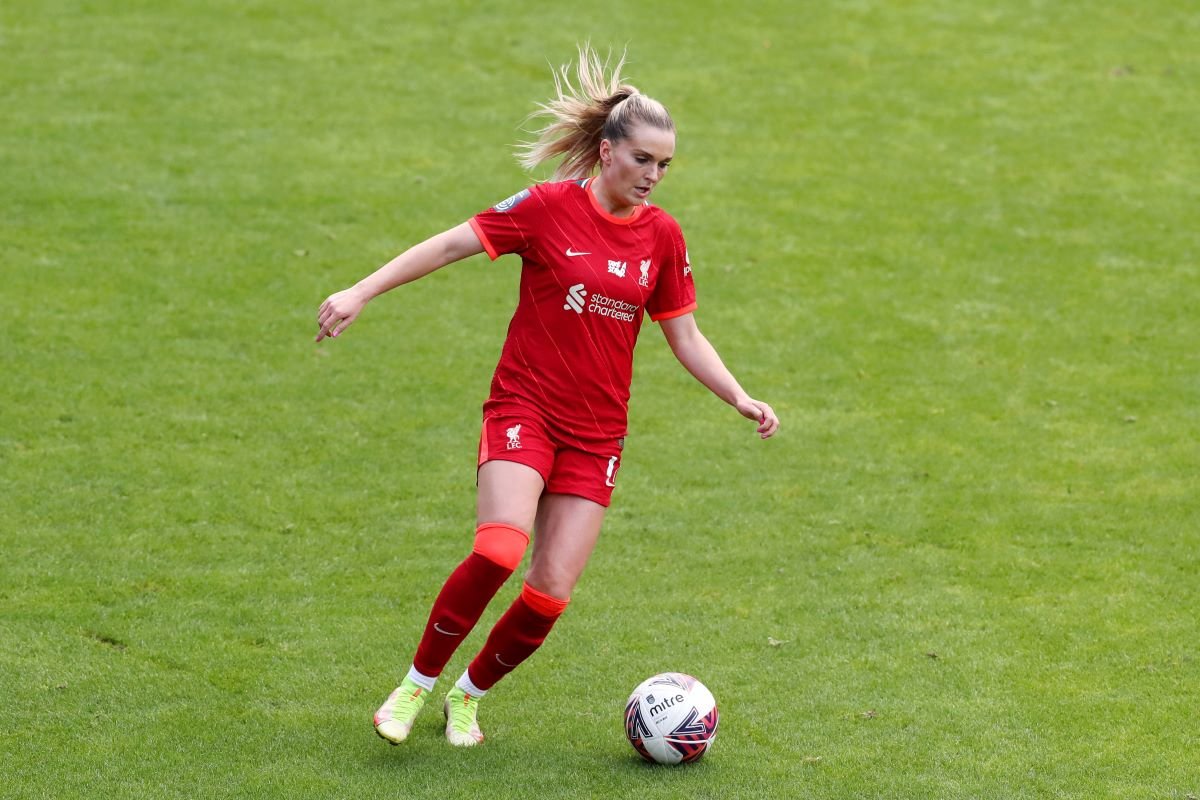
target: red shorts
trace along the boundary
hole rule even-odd
[[[597,442],[584,449],[564,442],[536,413],[520,409],[485,412],[480,440],[478,466],[492,460],[513,461],[533,468],[542,476],[547,492],[580,496],[606,507],[610,505],[624,439]]]

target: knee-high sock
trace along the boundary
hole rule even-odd
[[[568,600],[560,599],[535,590],[526,583],[521,593],[506,612],[497,622],[480,652],[468,667],[468,675],[472,683],[486,691],[536,651],[568,604]]]
[[[413,661],[416,671],[428,676],[438,676],[457,648],[474,627],[488,604],[519,564],[528,541],[528,534],[512,526],[486,523],[478,528],[473,552],[451,573],[434,602],[427,625]]]

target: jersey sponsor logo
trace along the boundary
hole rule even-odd
[[[634,322],[635,314],[641,306],[635,304],[631,304],[621,300],[604,296],[597,293],[592,293],[591,300],[587,307],[588,312],[626,322]]]
[[[625,277],[627,269],[627,262],[612,260],[608,260],[608,269],[609,273],[617,275],[619,277]]]
[[[564,307],[564,310],[573,310],[577,313],[582,313],[584,308],[584,303],[588,293],[584,290],[584,284],[580,283],[574,285],[569,288]]]
[[[626,322],[633,322],[640,305],[630,303],[593,292],[590,296],[582,282],[569,287],[563,310],[572,310],[581,315],[585,309],[590,313]]]
[[[568,247],[564,253],[569,257],[573,257],[589,255],[592,253],[583,251],[575,251],[572,247]]]
[[[521,424],[516,425],[506,429],[506,434],[508,438],[507,447],[508,450],[521,449],[520,434]]]
[[[652,259],[646,259],[641,261],[639,265],[640,275],[638,285],[642,287],[649,287],[648,275],[651,268]]]
[[[691,274],[692,270],[690,264],[686,264],[683,270],[683,276],[687,277],[687,275]]]
[[[524,200],[530,196],[530,189],[525,189],[498,203],[494,206],[493,210],[500,213],[506,213],[511,210]]]

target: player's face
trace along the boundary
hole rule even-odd
[[[647,199],[657,184],[664,176],[673,157],[675,148],[675,132],[640,123],[633,127],[629,136],[614,143],[605,139],[601,144],[601,156],[603,181],[611,199],[619,209],[627,209],[641,204]]]

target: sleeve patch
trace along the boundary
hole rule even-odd
[[[530,189],[527,188],[496,204],[493,208],[494,211],[500,213],[506,213],[510,211],[530,196]]]

